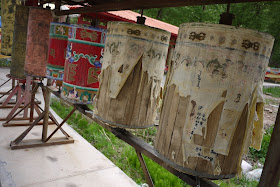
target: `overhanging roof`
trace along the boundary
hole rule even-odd
[[[147,25],[153,27],[159,28],[170,32],[177,35],[178,33],[179,28],[178,27],[161,21],[145,16],[143,17],[146,17],[145,25]],[[108,13],[124,18],[135,21],[136,23],[137,19],[137,16],[139,16],[141,15],[137,13],[132,11],[126,10],[128,11],[109,11]]]
[[[207,5],[216,4],[239,3],[252,2],[275,1],[280,1],[278,0],[83,0],[85,1],[77,0],[63,0],[61,1],[67,4],[77,4],[86,6],[84,7],[78,8],[76,9],[59,11],[61,10],[55,10],[55,15],[81,14],[83,13],[102,12],[120,10],[147,9],[152,8],[173,7],[184,6]]]

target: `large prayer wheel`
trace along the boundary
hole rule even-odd
[[[47,78],[49,78],[62,81],[63,80],[64,68],[66,54],[68,35],[70,25],[61,23],[51,23],[50,26],[50,34],[48,55],[47,74]]]
[[[51,11],[49,9],[45,9],[32,7],[29,12],[28,26],[26,46],[25,70],[25,74],[30,76],[41,77],[45,77],[46,75],[46,67],[48,59],[48,50],[49,36],[50,24],[53,18],[52,17]]]
[[[151,126],[155,123],[156,111],[161,88],[161,83],[164,73],[165,64],[169,45],[170,33],[166,31],[138,24],[119,22],[109,22],[107,26],[108,30],[105,47],[104,58],[101,75],[99,76],[101,84],[99,91],[96,97],[96,104],[95,117],[111,125],[126,128],[145,128]]]
[[[67,50],[65,65],[65,69],[63,81],[63,88],[62,96],[67,99],[74,103],[80,103],[87,104],[92,103],[94,97],[98,90],[99,86],[98,76],[101,71],[101,67],[103,59],[105,34],[105,30],[96,28],[88,27],[71,26],[69,30],[69,34]]]
[[[3,55],[7,55],[10,56],[12,52],[13,39],[14,25],[15,15],[16,5],[20,5],[21,4],[21,0],[2,0],[1,3],[1,18],[2,24],[1,47],[1,52]]]
[[[16,7],[15,22],[13,38],[12,55],[11,60],[11,64],[10,75],[15,78],[24,79],[25,79],[24,69],[25,59],[26,44],[27,34],[28,19],[29,13],[29,7],[20,5]]]
[[[159,127],[155,143],[155,147],[161,157],[165,159],[168,164],[186,173],[212,179],[217,179],[233,177],[239,170],[243,154],[247,153],[250,144],[259,149],[263,131],[263,110],[264,102],[262,96],[262,84],[273,46],[274,38],[270,35],[247,29],[224,25],[196,23],[189,23],[180,25],[180,27],[173,58],[173,62],[161,113]]]

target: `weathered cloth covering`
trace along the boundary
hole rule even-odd
[[[14,31],[13,38],[12,54],[11,61],[11,67],[10,72],[11,76],[17,78],[21,79],[25,79],[24,69],[25,59],[26,45],[27,35],[27,31],[29,12],[29,7],[27,6],[18,5],[16,8],[15,21]]]
[[[144,25],[121,22],[108,22],[108,31],[106,37],[104,56],[104,60],[102,66],[102,71],[99,77],[101,84],[100,89],[97,95],[97,102],[95,114],[104,119],[120,125],[124,125],[129,128],[143,128],[154,123],[156,115],[156,108],[160,93],[161,87],[161,83],[164,73],[165,64],[167,55],[170,37],[170,33],[166,31]],[[133,113],[133,119],[121,120],[118,121],[113,115],[106,116],[99,107],[107,101],[117,103],[123,107],[123,112],[120,112],[119,116],[126,116],[127,113]],[[121,90],[127,87],[128,91],[124,94],[128,95],[136,90],[138,94],[145,92],[145,96],[138,99],[134,93],[135,99],[141,103],[146,103],[146,106],[132,106],[132,102],[126,105],[121,98],[120,94]],[[140,81],[133,79],[133,83],[128,83],[128,78],[137,68],[140,63]],[[138,117],[138,115],[146,120],[132,120]],[[104,100],[99,99],[99,95],[106,95]],[[140,112],[144,107],[146,112],[143,114]],[[100,91],[102,87],[106,87],[106,91]],[[144,82],[146,76],[149,81]],[[106,77],[106,83],[104,83],[105,77]]]
[[[228,155],[236,128],[244,107],[248,104],[249,113],[245,135],[242,147],[243,153],[247,152],[250,142],[255,148],[259,149],[263,133],[263,101],[261,89],[267,66],[273,46],[274,38],[270,35],[246,29],[223,25],[196,23],[181,24],[178,36],[175,51],[173,57],[174,64],[169,81],[168,86],[176,85],[176,90],[182,98],[190,96],[190,104],[183,130],[183,140],[182,144],[184,159],[186,163],[189,157],[198,157],[211,160],[215,176],[219,174],[221,170],[217,158],[218,154],[224,155]],[[223,111],[221,116],[214,146],[212,147],[203,147],[194,143],[194,134],[200,135],[206,138],[208,116],[221,102],[224,102]],[[240,157],[240,163],[242,155],[235,155]]]
[[[148,72],[149,78],[149,82],[152,81],[156,83],[151,90],[155,93],[150,94],[158,96],[160,91],[160,85],[163,75],[169,42],[170,36],[169,32],[158,29],[149,27],[144,25],[134,24],[123,22],[109,22],[108,27],[107,40],[105,46],[104,60],[103,64],[102,69],[110,68],[112,72],[110,79],[110,89],[109,96],[112,98],[116,98],[131,72],[141,57],[142,59],[142,65],[143,71]],[[123,65],[124,67],[122,73],[117,72]]]

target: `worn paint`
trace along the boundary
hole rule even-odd
[[[65,70],[63,80],[62,97],[63,97],[74,103],[92,104],[94,96],[95,96],[99,88],[99,84],[98,77],[101,71],[101,67],[103,63],[104,47],[104,43],[106,30],[92,27],[80,26],[76,26],[72,25],[74,26],[69,27],[69,37],[67,43],[67,47],[65,63]]]
[[[2,23],[2,27],[1,44],[1,52],[3,55],[7,55],[10,56],[12,52],[13,39],[14,25],[15,17],[16,5],[20,5],[21,4],[21,0],[2,0],[1,3],[1,12],[2,20],[1,18]]]
[[[274,38],[270,35],[251,30],[224,25],[197,23],[189,23],[180,25],[178,37],[172,60],[173,61],[167,87],[176,86],[175,91],[180,96],[185,98],[190,97],[187,107],[185,120],[182,133],[182,144],[184,161],[188,162],[189,157],[195,157],[205,159],[211,163],[214,175],[219,175],[221,171],[218,155],[228,155],[236,129],[244,108],[248,103],[248,114],[244,140],[242,145],[240,145],[241,155],[236,155],[241,163],[242,154],[246,153],[250,145],[259,149],[263,132],[263,101],[261,88],[270,56],[274,41]],[[216,133],[214,145],[210,147],[197,144],[193,139],[198,135],[206,139],[207,135],[207,130],[208,118],[212,111],[223,102],[223,108]],[[161,128],[162,120],[159,127]]]
[[[25,63],[24,70],[26,75],[40,77],[45,77],[46,75],[46,68],[48,57],[48,52],[49,34],[50,24],[52,20],[51,10],[36,7],[32,7],[29,11],[28,28],[27,32],[26,49]]]
[[[59,23],[54,23],[54,22],[50,24],[49,44],[48,55],[48,59],[46,77],[49,78],[56,80],[63,80],[64,70],[64,66],[66,57],[67,47],[68,34],[70,25],[69,24]]]

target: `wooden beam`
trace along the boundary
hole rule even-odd
[[[69,0],[63,0],[61,1],[65,4],[72,5],[76,5],[85,6],[83,2],[77,2]]]
[[[277,187],[280,179],[280,130],[280,108],[278,108],[278,111],[274,128],[271,138],[266,158],[261,178],[258,186],[261,187],[267,187],[265,186],[273,187]]]
[[[18,143],[12,142],[11,142],[10,146],[12,150],[18,149],[22,149],[38,147],[42,147],[56,145],[69,144],[74,143],[74,139],[70,137],[64,137],[62,138],[54,138],[50,140],[47,142],[43,142],[40,140],[26,140]]]
[[[222,4],[227,4],[229,0],[172,0],[174,1],[166,0],[127,0],[123,1],[110,3],[106,3],[90,7],[86,7],[60,11],[61,10],[56,10],[54,11],[57,16],[67,15],[72,14],[82,14],[87,13],[102,12],[108,11],[127,10],[140,9],[161,8],[168,7],[189,6],[201,5]],[[278,1],[276,0],[231,0],[231,3],[240,3],[251,2]]]
[[[43,92],[45,92],[45,107],[44,111],[45,115],[43,119],[43,124],[42,137],[42,141],[45,142],[46,142],[46,140],[48,136],[48,128],[49,112],[51,96],[51,92],[47,89]],[[47,79],[47,86],[50,86],[51,84],[51,79]]]
[[[42,0],[41,2],[40,0],[40,5],[46,4],[47,3],[51,3],[55,1],[56,0]]]
[[[2,124],[4,128],[5,127],[14,127],[25,126],[29,126],[33,124],[33,122],[15,122],[11,123],[4,123]],[[51,121],[48,122],[49,125],[52,125],[57,124],[55,122]],[[36,125],[36,126],[39,125],[43,125],[43,122],[38,122]]]

